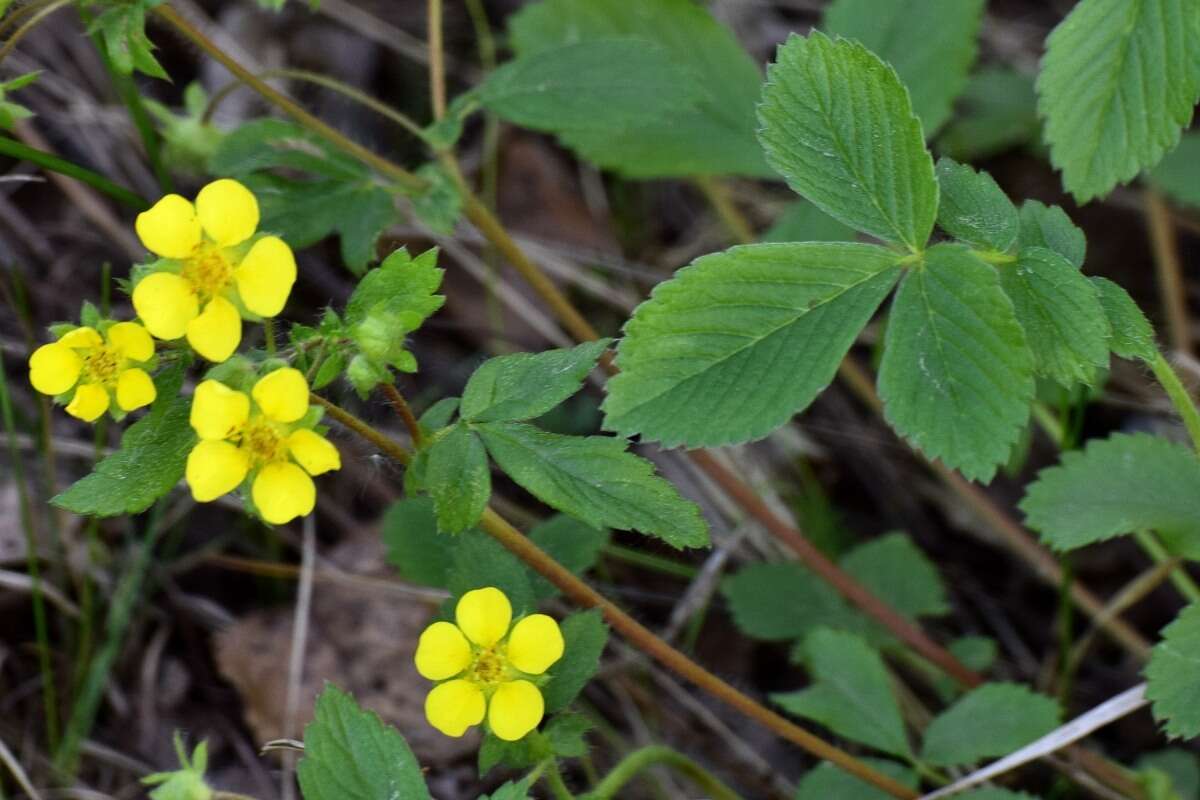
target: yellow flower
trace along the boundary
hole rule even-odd
[[[203,382],[196,388],[189,419],[200,440],[190,452],[186,467],[186,478],[195,500],[206,503],[238,488],[251,475],[251,497],[262,518],[270,524],[282,524],[312,512],[315,504],[315,485],[310,477],[341,468],[338,449],[303,422],[309,410],[309,388],[303,373],[287,366],[259,378],[248,395],[212,379]]]
[[[156,397],[155,385],[144,367],[154,356],[154,342],[142,326],[132,322],[119,322],[106,326],[103,336],[93,327],[79,327],[66,333],[55,342],[40,346],[29,359],[30,381],[36,390],[46,395],[57,396],[75,390],[65,410],[71,415],[88,422],[95,421],[113,406],[120,412],[129,412],[152,403]]]
[[[287,244],[275,236],[254,236],[260,218],[257,200],[243,184],[230,179],[220,179],[201,188],[194,204],[177,194],[166,195],[136,219],[135,227],[144,247],[162,258],[151,266],[153,271],[138,280],[132,294],[133,305],[149,332],[161,340],[175,340],[184,336],[195,351],[211,362],[223,362],[235,351],[241,339],[241,316],[273,317],[283,309],[297,275],[294,255]]]
[[[456,606],[456,625],[443,621],[433,623],[421,635],[415,655],[416,668],[423,677],[439,682],[426,697],[425,710],[429,722],[443,734],[460,738],[467,729],[482,722],[486,712],[489,728],[500,740],[517,741],[536,728],[544,715],[544,700],[535,680],[562,657],[565,644],[557,622],[545,614],[534,614],[521,618],[509,630],[513,611],[505,594],[492,586],[465,593]]]

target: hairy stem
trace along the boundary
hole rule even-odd
[[[628,783],[645,770],[658,766],[669,767],[687,776],[713,800],[741,800],[735,792],[693,760],[669,747],[654,745],[644,747],[629,754],[610,771],[606,777],[584,796],[584,800],[611,800]]]
[[[1150,364],[1153,374],[1168,396],[1181,418],[1192,442],[1194,448],[1200,453],[1200,412],[1176,372],[1164,356],[1160,352]]]
[[[392,383],[382,383],[380,386],[387,398],[389,403],[400,417],[408,431],[415,447],[421,447],[424,438],[418,420],[401,392]]]

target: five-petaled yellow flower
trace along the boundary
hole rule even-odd
[[[46,395],[57,396],[75,390],[65,410],[71,415],[88,422],[95,421],[113,406],[120,412],[129,412],[150,404],[156,397],[155,385],[144,367],[154,356],[154,342],[142,326],[132,322],[119,322],[103,327],[103,335],[92,327],[78,327],[66,333],[55,342],[40,346],[29,359],[30,381],[36,390]]]
[[[482,722],[486,712],[489,728],[500,740],[517,741],[536,728],[544,715],[544,701],[536,679],[563,656],[564,641],[556,620],[542,613],[522,617],[510,628],[512,608],[505,594],[493,586],[466,592],[456,606],[456,625],[443,621],[433,623],[421,635],[415,655],[417,671],[427,679],[441,682],[428,694],[424,708],[429,722],[443,734],[460,738],[467,729]]]
[[[296,264],[290,247],[276,236],[254,236],[260,218],[257,200],[245,186],[231,179],[220,179],[201,188],[194,205],[178,194],[168,194],[136,218],[136,231],[144,246],[160,258],[135,285],[132,298],[135,309],[148,330],[158,339],[173,340],[186,336],[193,349],[211,362],[223,362],[235,351],[241,339],[241,316],[273,317],[283,309],[296,277]]]
[[[341,467],[338,449],[303,421],[309,411],[309,387],[303,373],[287,366],[268,373],[254,384],[250,396],[214,380],[205,380],[196,388],[189,420],[200,439],[188,456],[185,475],[195,500],[206,503],[235,490],[250,475],[251,497],[261,517],[270,524],[282,524],[312,512],[315,504],[315,488],[312,477]]]

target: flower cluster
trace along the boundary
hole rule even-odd
[[[512,608],[505,594],[492,586],[465,593],[456,605],[455,624],[444,621],[434,622],[421,635],[415,656],[417,671],[427,679],[440,682],[428,694],[424,708],[429,722],[446,736],[459,737],[486,718],[489,729],[497,738],[515,742],[536,728],[544,716],[544,701],[538,685],[544,673],[564,655],[564,641],[557,622],[546,614],[527,615],[512,625]]]
[[[146,369],[154,357],[155,349],[151,337],[142,326],[132,322],[105,322],[100,325],[101,331],[87,326],[75,328],[63,334],[57,341],[39,347],[29,359],[29,380],[38,392],[67,400],[67,413],[91,423],[110,410],[119,416],[152,403],[156,397],[155,385]]]

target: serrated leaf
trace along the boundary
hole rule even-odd
[[[1183,610],[1177,618],[1162,631],[1162,640],[1154,647],[1144,673],[1147,680],[1146,696],[1151,701],[1153,714],[1169,737],[1192,738],[1200,735],[1200,604],[1192,604]]]
[[[1091,384],[1098,370],[1108,367],[1110,329],[1108,319],[1097,287],[1063,256],[1046,248],[1030,247],[1021,250],[1015,263],[1000,264],[998,268],[1002,287],[1012,302],[1034,360],[1035,371],[1069,388],[1078,383]]]
[[[1036,200],[1025,200],[1020,211],[1020,229],[1019,244],[1021,248],[1036,247],[1043,247],[1057,252],[1078,268],[1083,266],[1086,255],[1086,239],[1082,230],[1075,226],[1068,215],[1058,206],[1048,206]]]
[[[865,634],[870,626],[869,621],[846,603],[829,585],[816,579],[806,568],[795,562],[751,564],[723,580],[721,588],[736,626],[748,636],[766,641],[788,641],[802,638],[820,626]]]
[[[536,603],[532,582],[535,576],[529,568],[516,556],[492,538],[478,531],[468,531],[452,540],[452,564],[446,575],[446,587],[454,596],[460,596],[469,591],[490,586],[495,587],[503,591],[510,601],[514,614],[520,615],[534,610]]]
[[[836,218],[856,229],[919,251],[929,237],[937,211],[938,189],[930,156],[924,144],[920,123],[912,111],[908,94],[895,71],[859,43],[832,39],[816,31],[806,38],[794,34],[777,50],[776,63],[769,68],[758,113],[760,124],[759,136],[769,163],[799,193]]]
[[[489,795],[481,795],[477,800],[529,800],[529,792],[536,778],[528,776],[518,781],[508,781],[502,785]]]
[[[876,246],[850,243],[750,244],[700,258],[654,289],[650,299],[636,308],[618,348],[617,363],[622,371],[608,381],[604,426],[628,436],[639,434],[667,445],[712,446],[760,439],[804,408],[831,382],[844,355],[898,277],[897,255]]]
[[[131,425],[122,435],[120,448],[96,464],[94,471],[51,499],[51,504],[77,514],[105,517],[142,512],[167,493],[183,478],[187,456],[197,438],[189,423],[190,398],[179,396],[184,367],[176,365],[156,378],[157,398],[146,416]]]
[[[573,517],[560,514],[534,527],[528,534],[529,539],[561,565],[577,575],[583,574],[595,565],[603,548],[609,542],[610,532],[587,524]],[[558,589],[543,577],[537,575],[534,579],[534,594],[540,599],[558,594]]]
[[[1111,351],[1122,358],[1137,359],[1147,362],[1153,361],[1158,353],[1154,329],[1136,303],[1122,287],[1104,277],[1094,276],[1090,279],[1098,289],[1101,303],[1109,323],[1111,334],[1108,344]]]
[[[383,517],[381,528],[388,561],[404,579],[422,585],[444,588],[448,585],[448,576],[454,564],[454,546],[458,539],[438,533],[433,500],[427,497],[415,497],[398,500],[388,508]]]
[[[416,175],[427,182],[427,186],[412,196],[413,211],[417,218],[431,230],[445,236],[452,235],[462,214],[463,197],[456,183],[438,163],[428,163],[416,170]]]
[[[1193,0],[1081,0],[1048,37],[1038,80],[1039,112],[1046,121],[1045,133],[1054,166],[1062,171],[1064,186],[1082,203],[1101,195],[1157,163],[1179,140],[1181,130],[1190,122],[1200,89],[1200,8]]]
[[[937,162],[936,169],[940,190],[939,196],[938,223],[947,233],[978,248],[1006,252],[1015,242],[1019,232],[1019,215],[1017,209],[988,173],[976,171],[971,167],[943,157]]]
[[[581,714],[573,713],[563,713],[554,718],[545,728],[542,733],[554,754],[560,758],[577,758],[586,755],[588,750],[586,735],[593,727],[589,719]]]
[[[944,586],[935,566],[905,533],[893,532],[858,546],[841,559],[840,566],[895,610],[911,618],[942,615],[949,612]]]
[[[242,176],[261,171],[280,168],[303,172],[340,182],[364,179],[370,175],[367,169],[353,158],[332,147],[329,143],[298,125],[281,119],[263,118],[244,123],[226,135],[210,159],[209,172],[218,175]]]
[[[424,477],[429,492],[434,501],[439,529],[451,534],[460,533],[476,525],[483,513],[491,496],[491,479],[486,450],[479,438],[465,424],[458,424],[437,438],[429,448]]]
[[[509,477],[547,505],[583,520],[594,526],[636,531],[659,538],[676,548],[707,546],[708,540],[707,527],[696,506],[681,497],[670,483],[656,475],[650,462],[626,451],[627,442],[620,438],[599,436],[579,437],[552,434],[522,423],[494,422],[474,425],[497,464]]]
[[[911,753],[899,707],[892,690],[890,679],[879,655],[861,638],[852,634],[818,628],[804,641],[814,685],[795,692],[771,695],[772,700],[790,712],[819,723],[841,736],[890,754],[908,758]]]
[[[894,68],[910,94],[913,110],[922,122],[926,136],[932,136],[950,115],[952,103],[966,86],[968,73],[976,57],[978,36],[985,0],[835,0],[825,11],[823,29],[831,35],[857,40]]]
[[[855,233],[853,229],[830,216],[811,203],[803,200],[796,200],[785,207],[768,230],[762,235],[761,240],[766,243],[813,242],[838,242],[854,240]]]
[[[424,320],[441,308],[445,298],[436,293],[441,284],[444,270],[437,268],[437,250],[432,250],[413,258],[403,247],[390,255],[376,268],[367,272],[360,280],[347,304],[344,315],[347,325],[358,324],[373,314],[386,314],[394,317],[402,334],[417,329]]]
[[[807,772],[797,785],[795,800],[832,800],[844,798],[848,800],[891,800],[892,795],[845,772],[829,762],[823,762]],[[911,769],[891,760],[867,757],[858,759],[874,770],[889,777],[910,788],[917,789],[919,776]]]
[[[428,800],[430,796],[419,765],[407,743],[396,729],[383,723],[375,713],[360,708],[352,696],[327,683],[316,704],[313,721],[304,728],[305,753],[297,766],[297,776],[305,800],[378,800],[382,798],[402,798],[414,800]]]
[[[1028,525],[1041,534],[1042,541],[1058,551],[1076,548],[1122,534],[1151,529],[1171,538],[1196,542],[1200,535],[1200,463],[1189,449],[1161,438],[1145,434],[1115,434],[1107,439],[1091,439],[1084,450],[1064,453],[1060,465],[1042,470],[1020,504]]]
[[[611,340],[603,339],[569,348],[550,350],[535,354],[523,353],[495,357],[483,363],[469,378],[462,397],[460,413],[463,419],[473,422],[508,421],[528,420],[545,414],[577,392]]]
[[[953,766],[973,763],[983,759],[1006,755],[1050,732],[1059,725],[1060,711],[1057,702],[1017,684],[989,683],[972,690],[935,718],[926,729],[921,756],[922,760],[938,766]]]
[[[923,264],[906,275],[893,303],[885,338],[885,349],[877,383],[889,423],[930,458],[937,458],[971,479],[989,481],[998,465],[1005,462],[1027,419],[1034,388],[1032,358],[1011,303],[1000,287],[996,271],[959,245],[938,244],[925,253]]]
[[[572,702],[596,673],[599,667],[599,662],[608,638],[608,628],[598,610],[591,610],[570,615],[560,623],[565,645],[563,657],[549,669],[550,679],[542,688],[546,713],[551,714],[564,708]]]
[[[1200,131],[1184,133],[1176,147],[1168,153],[1156,167],[1148,173],[1147,178],[1151,184],[1177,202],[1192,207],[1200,207]]]
[[[1040,130],[1033,78],[1006,67],[984,67],[972,75],[957,104],[958,111],[938,137],[936,145],[938,151],[960,161],[977,161],[1038,139]]]

